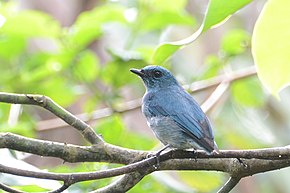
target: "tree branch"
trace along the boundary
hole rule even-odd
[[[203,170],[220,171],[228,173],[233,177],[238,177],[240,178],[258,173],[289,167],[290,163],[290,146],[285,147],[251,150],[221,150],[219,154],[208,155],[203,151],[198,151],[194,154],[190,151],[173,150],[165,153],[160,156],[160,166],[157,170]],[[153,157],[139,161],[135,161],[144,158],[148,152],[128,150],[114,146],[112,147],[109,146],[104,148],[100,148],[100,152],[96,153],[95,151],[84,151],[87,156],[94,155],[98,155],[94,159],[109,162],[118,162],[127,164],[130,162],[136,162],[128,165],[117,168],[110,169],[102,171],[70,174],[58,174],[46,172],[37,172],[18,169],[0,165],[0,172],[5,173],[22,176],[38,178],[64,181],[67,186],[80,181],[93,180],[117,176],[124,174],[129,174],[125,178],[121,178],[119,182],[117,182],[106,188],[110,189],[121,185],[127,177],[129,180],[132,175],[140,176],[135,181],[131,181],[126,188],[135,183],[142,179],[142,174],[146,175],[148,173],[155,171],[155,167],[153,167],[157,161],[155,157]],[[63,144],[63,150],[73,148],[72,152],[68,152],[74,156],[66,155],[68,157],[73,157],[73,161],[77,160],[82,161],[86,156],[83,156],[83,152],[79,153],[77,152],[83,147]],[[8,136],[14,136],[14,134],[8,135],[7,134],[0,138],[2,142],[1,147],[9,147],[12,149],[19,146],[18,140],[28,140],[24,138],[8,141],[2,139]],[[112,161],[112,157],[120,156],[125,153],[124,151],[130,152],[131,156],[126,157]],[[40,145],[37,146],[45,147],[44,142],[40,140],[36,140],[32,142]],[[28,146],[23,150],[33,153],[34,148],[30,148]],[[103,154],[102,149],[109,154],[102,158],[97,157]],[[47,148],[53,148],[56,145],[58,149],[61,144],[52,144]],[[244,164],[241,164],[236,158],[241,158]],[[41,155],[47,155],[46,151],[36,152],[39,153],[44,153]],[[133,172],[138,172],[141,174],[131,174]],[[33,149],[31,151],[26,149]],[[142,171],[146,173],[141,173]]]
[[[82,120],[78,119],[73,115],[57,104],[51,99],[49,97],[42,95],[37,95],[19,94],[15,94],[0,92],[0,102],[2,102],[14,104],[23,104],[36,105],[44,108],[48,110],[61,119],[79,131],[83,136],[86,140],[92,144],[97,144],[103,142],[102,138],[96,134],[92,128]]]
[[[69,144],[55,142],[44,140],[33,139],[10,133],[0,133],[0,148],[7,148],[23,152],[35,154],[35,155],[53,157],[59,158],[67,162],[75,163],[76,162],[106,162],[113,163],[128,164],[139,158],[145,157],[148,152],[143,152],[124,148],[112,145],[104,142],[102,145],[84,146],[80,146]]]

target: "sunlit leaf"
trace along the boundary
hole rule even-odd
[[[233,14],[238,10],[240,9],[251,2],[253,1],[251,0],[236,0],[232,1],[226,0],[210,0],[205,17],[202,28],[203,28],[203,32],[209,29],[222,22]]]
[[[290,5],[290,1],[286,0],[270,0],[266,2],[266,3],[255,25],[252,41],[253,48],[252,51],[254,59],[257,69],[258,76],[267,89],[274,95],[277,96],[282,89],[289,85],[290,81],[290,75],[289,77],[290,67],[290,56],[289,52],[290,48],[290,41],[288,41],[290,32],[290,19],[289,21],[290,14],[289,9]]]
[[[183,46],[184,46],[193,42],[201,33],[202,28],[198,28],[200,29],[187,38],[179,41],[165,43],[161,43],[155,50],[152,56],[150,64],[151,63],[156,65],[160,65],[161,64],[177,51],[179,49]]]
[[[150,58],[153,52],[154,52],[154,48],[151,46],[143,46],[136,48],[136,52],[137,50],[143,59],[147,64],[150,63]]]
[[[152,63],[159,65],[163,63],[166,60],[174,53],[179,49],[186,45],[191,43],[195,41],[201,34],[202,33],[215,26],[231,16],[234,13],[238,10],[252,1],[253,0],[238,0],[234,1],[220,0],[211,0],[208,5],[207,11],[205,17],[201,26],[197,31],[190,36],[182,40],[173,42],[169,42],[163,43],[158,46],[153,54],[152,59]]]

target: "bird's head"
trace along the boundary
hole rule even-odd
[[[147,89],[148,90],[165,88],[167,87],[179,85],[172,73],[166,69],[160,66],[147,66],[141,69],[130,69],[130,71],[141,77]]]

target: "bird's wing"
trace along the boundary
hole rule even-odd
[[[206,116],[196,102],[192,99],[190,95],[185,95],[179,96],[175,94],[173,95],[169,95],[162,99],[160,98],[155,101],[155,102],[150,104],[150,112],[152,116],[156,116],[160,115],[165,116],[169,116],[181,129],[195,140],[200,146],[204,148],[210,152],[214,149],[214,145],[213,136],[210,124]],[[172,103],[169,102],[172,101]]]

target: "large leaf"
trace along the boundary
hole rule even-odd
[[[158,46],[153,54],[151,61],[151,63],[158,65],[162,63],[167,59],[175,52],[179,49],[186,45],[191,43],[197,39],[202,33],[215,26],[231,16],[234,13],[238,10],[252,1],[253,0],[237,0],[233,1],[223,0],[211,0],[208,5],[207,11],[205,17],[201,26],[197,31],[187,38],[184,39],[179,41],[163,43]]]
[[[290,41],[288,41],[290,37],[290,11],[289,13],[290,1],[288,0],[269,0],[265,5],[261,14],[258,19],[254,29],[252,41],[252,45],[253,47],[252,51],[255,63],[257,67],[258,76],[262,82],[266,87],[273,95],[278,96],[279,92],[290,83],[290,78],[289,74],[290,70],[290,56],[289,52],[290,48]]]
[[[226,0],[211,0],[208,6],[207,12],[204,20],[202,28],[203,28],[203,32],[222,22],[230,17],[235,12],[251,2],[253,0],[236,0],[232,1]]]

